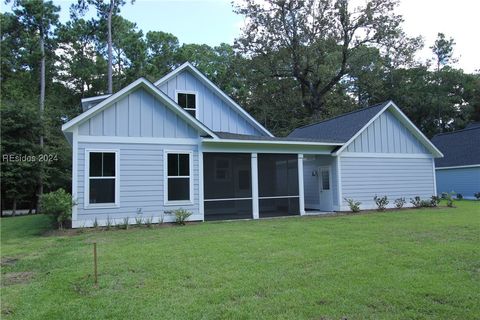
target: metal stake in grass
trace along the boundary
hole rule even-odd
[[[94,262],[94,275],[95,287],[98,287],[98,281],[97,264],[97,244],[95,241],[93,244]]]

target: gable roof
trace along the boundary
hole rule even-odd
[[[255,127],[270,137],[274,137],[275,136],[271,133],[254,118],[239,105],[231,98],[226,94],[189,62],[186,62],[174,70],[155,82],[154,85],[158,87],[176,75],[185,70],[187,70],[205,85],[210,88],[226,103],[230,105],[235,109],[248,121]]]
[[[432,138],[432,142],[443,152],[445,158],[435,159],[436,167],[450,167],[463,166],[480,165],[480,126],[471,125],[464,129],[453,132],[437,134]]]
[[[149,81],[144,78],[140,78],[138,79],[114,94],[111,95],[96,105],[61,126],[63,132],[70,131],[73,127],[78,125],[91,118],[122,98],[135,90],[139,88],[143,88],[152,94],[162,102],[169,108],[184,120],[202,133],[211,136],[216,139],[218,138],[216,134],[182,108]]]
[[[294,129],[288,136],[291,138],[308,138],[312,139],[333,141],[341,143],[345,143],[349,140],[371,120],[376,115],[383,109],[388,102],[384,102],[379,104],[378,104],[341,115],[319,122]]]
[[[430,141],[408,118],[395,104],[392,100],[374,105],[313,124],[301,127],[294,130],[288,137],[297,138],[326,139],[335,139],[344,145],[334,152],[335,155],[339,154],[345,150],[364,130],[384,112],[389,109],[397,118],[429,151],[435,157],[443,157],[442,153]]]

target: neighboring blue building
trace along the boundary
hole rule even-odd
[[[326,211],[349,210],[345,197],[362,201],[361,209],[374,209],[374,195],[388,195],[392,207],[394,199],[402,197],[407,199],[417,196],[426,199],[435,194],[434,158],[442,156],[441,152],[423,135],[392,101],[366,108],[295,130],[289,137],[277,138],[188,62],[154,83],[141,78],[114,94],[82,99],[84,112],[61,127],[72,146],[72,193],[77,202],[72,211],[72,227],[92,226],[96,220],[99,225],[122,223],[124,218],[130,218],[130,223],[141,217],[157,222],[175,220],[168,213],[177,208],[183,208],[192,212],[191,220],[237,219],[310,214]]]
[[[444,158],[436,159],[436,176],[437,190],[440,195],[443,192],[454,192],[461,195],[467,199],[475,199],[474,194],[480,191],[480,122],[469,124],[465,129],[449,133],[438,134],[432,138],[432,142],[443,152]]]

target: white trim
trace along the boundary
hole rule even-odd
[[[116,208],[120,208],[120,168],[119,164],[120,154],[120,149],[105,149],[85,148],[85,156],[84,163],[85,161],[84,176],[84,209],[97,209]],[[115,203],[101,203],[89,204],[89,181],[90,180],[89,173],[89,154],[92,152],[97,153],[115,153]],[[113,177],[104,177],[110,179]]]
[[[400,117],[399,121],[403,121],[407,123],[407,126],[403,125],[419,139],[422,144],[431,152],[434,157],[443,157],[443,154],[435,146],[411,121],[400,109],[393,101],[389,101],[376,115],[369,120],[365,126],[364,126],[337,151],[333,154],[336,155],[341,154],[348,146],[376,120],[382,114],[389,108],[392,107],[393,109]]]
[[[299,193],[299,205],[300,215],[305,215],[305,207],[304,186],[304,177],[303,158],[303,154],[298,154],[298,173]]]
[[[206,77],[196,68],[188,62],[185,63],[171,72],[155,82],[154,85],[158,87],[159,86],[180,72],[187,68],[198,78],[203,82],[209,86],[224,100],[230,104],[237,109],[240,113],[254,124],[258,128],[270,137],[274,137],[275,136],[271,133],[263,126],[249,114],[239,105],[232,99],[227,95],[220,89],[211,81]]]
[[[338,199],[338,203],[337,208],[340,208],[342,205],[343,196],[342,193],[342,186],[341,163],[341,158],[342,157],[338,156],[336,158],[337,173],[337,177]]]
[[[433,182],[433,187],[434,193],[432,193],[436,196],[437,196],[437,192],[436,175],[435,165],[435,161],[432,157],[432,166]]]
[[[210,199],[204,199],[205,202],[209,202],[222,201],[227,201],[244,200],[251,200],[254,198],[250,197],[245,197],[247,198],[226,198]]]
[[[109,143],[148,144],[176,145],[198,145],[201,140],[194,138],[170,138],[148,137],[134,137],[112,136],[96,136],[78,135],[78,142],[101,143]]]
[[[203,145],[199,144],[198,149],[198,156],[199,176],[199,185],[198,189],[199,197],[199,214],[201,214],[203,218],[204,216],[204,172],[203,153],[202,146]]]
[[[252,209],[253,219],[259,219],[259,199],[258,178],[258,154],[256,153],[251,153],[251,172],[252,178],[251,176],[252,190]]]
[[[62,125],[62,131],[70,131],[73,126],[78,125],[82,123],[97,114],[101,112],[112,104],[116,102],[124,96],[134,91],[138,86],[146,89],[156,97],[160,99],[163,103],[178,115],[184,120],[190,123],[204,134],[208,134],[214,138],[218,138],[217,135],[197,119],[191,115],[177,104],[158,88],[144,78],[140,78],[130,84],[93,107],[84,112],[73,119]]]
[[[198,91],[188,90],[184,90],[176,89],[175,92],[175,101],[178,105],[178,95],[179,93],[186,94],[194,94],[195,96],[195,109],[189,108],[185,108],[181,107],[185,110],[195,110],[195,118],[199,119],[198,118],[198,106],[199,108],[198,99]]]
[[[251,140],[229,139],[215,139],[215,140],[208,138],[202,138],[203,143],[224,143],[247,144],[256,144],[279,145],[296,145],[300,146],[304,145],[313,146],[342,146],[342,143],[315,142],[305,141],[292,141],[270,140]]]
[[[194,205],[194,184],[193,180],[194,176],[193,168],[194,164],[193,159],[193,150],[175,150],[165,149],[163,153],[164,178],[164,206],[169,206]],[[168,200],[168,154],[188,154],[189,156],[189,200],[185,200],[171,201]],[[180,176],[177,178],[187,178],[187,176]],[[169,178],[175,178],[174,176]]]
[[[423,158],[421,159],[428,158],[433,158],[431,154],[413,153],[374,153],[354,152],[343,152],[342,155],[344,157],[361,157],[366,158],[364,157],[373,158]]]
[[[74,128],[72,136],[72,198],[74,202],[72,208],[72,221],[77,220],[78,210],[78,127]]]
[[[290,198],[298,198],[301,196],[299,195],[289,196],[285,195],[287,196],[273,196],[259,197],[260,200],[277,199]]]
[[[476,164],[478,165],[468,165],[458,166],[442,167],[436,167],[435,170],[443,170],[454,169],[471,168],[480,167],[480,164]]]

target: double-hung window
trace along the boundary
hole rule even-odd
[[[184,109],[194,117],[196,117],[196,110],[197,106],[196,99],[196,94],[193,92],[177,92],[177,101],[178,105]]]
[[[192,156],[192,152],[172,152],[168,151],[166,154],[166,194],[165,199],[167,204],[171,204],[192,203],[192,179],[191,174]]]
[[[85,203],[88,205],[111,205],[113,206],[118,205],[118,168],[118,162],[117,151],[105,151],[87,150],[86,153],[87,166],[86,171],[87,175],[85,199]]]

